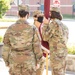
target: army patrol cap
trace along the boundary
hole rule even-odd
[[[36,16],[39,17],[44,17],[44,14],[42,13],[40,13]]]
[[[29,6],[27,5],[20,5],[18,6],[19,10],[22,10],[29,11]]]
[[[52,7],[51,6],[50,11],[60,12],[59,7]]]
[[[41,10],[37,10],[33,12],[33,17],[35,16],[39,16],[37,15],[41,14]]]

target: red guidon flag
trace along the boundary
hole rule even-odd
[[[41,38],[41,48],[47,52],[49,52],[49,43],[46,41],[44,41],[41,34],[43,34],[41,32],[42,28],[41,28],[43,24],[41,24],[39,28],[39,30]],[[50,5],[50,0],[44,0],[44,14],[47,20],[49,17]],[[43,56],[46,57],[46,53],[43,53]]]
[[[49,14],[50,8],[50,0],[44,0],[44,14],[47,19],[49,18]]]

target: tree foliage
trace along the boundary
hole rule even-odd
[[[0,0],[0,17],[1,19],[10,7],[10,1],[12,0]]]

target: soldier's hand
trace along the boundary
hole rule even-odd
[[[44,17],[43,22],[43,23],[47,25],[48,23],[49,25],[49,20]]]
[[[50,51],[49,50],[45,51],[47,50],[42,51],[45,53],[50,53]]]
[[[37,64],[36,67],[36,69],[39,69],[40,68],[40,64]]]

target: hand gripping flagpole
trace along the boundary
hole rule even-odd
[[[50,0],[44,0],[44,14],[47,19],[48,19],[49,15],[50,7]],[[46,51],[46,75],[48,75],[48,53]]]

